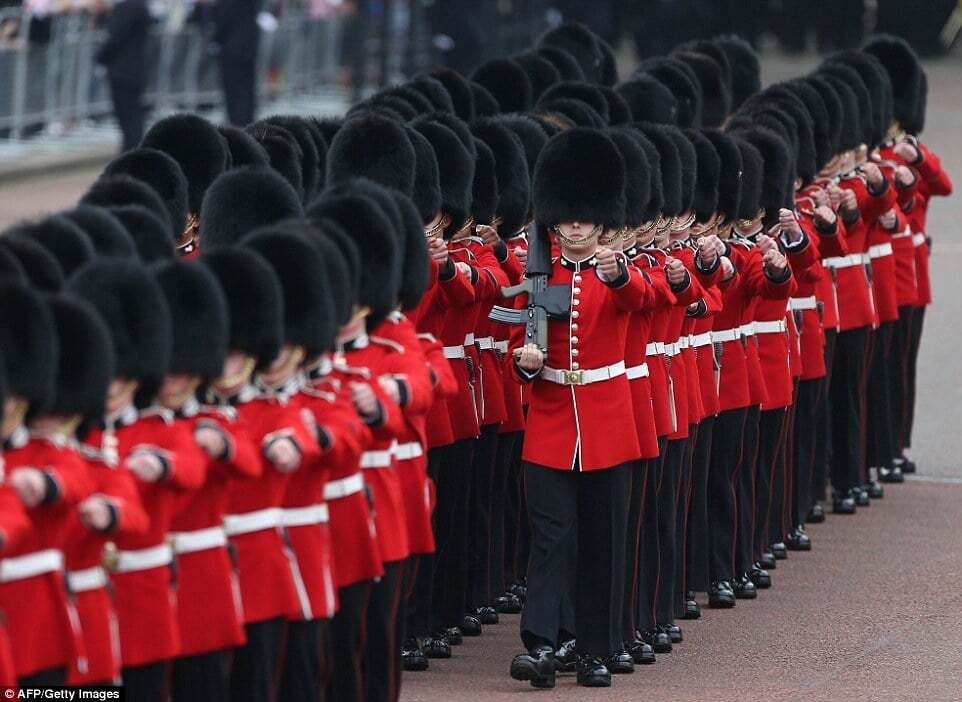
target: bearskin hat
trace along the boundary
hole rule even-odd
[[[849,50],[835,53],[827,59],[828,63],[841,63],[848,66],[857,71],[867,88],[869,93],[874,119],[874,129],[870,146],[880,144],[886,137],[887,132],[893,120],[893,88],[888,74],[879,60],[871,54],[855,50]]]
[[[740,152],[742,160],[742,168],[737,215],[737,219],[753,219],[761,207],[761,192],[764,175],[764,163],[761,153],[738,133],[729,135],[735,142]]]
[[[694,208],[695,194],[697,175],[697,155],[693,144],[678,127],[668,125],[663,128],[674,142],[678,151],[681,168],[680,190],[682,213],[688,212]]]
[[[616,146],[604,132],[594,129],[577,127],[554,136],[543,149],[536,165],[533,181],[533,196],[535,217],[541,223],[551,225],[576,221],[614,227],[620,226],[618,220],[624,216],[626,179],[624,160]]]
[[[713,40],[727,55],[732,74],[732,109],[737,109],[749,97],[761,89],[761,72],[758,54],[752,46],[740,36],[732,34],[717,37]]]
[[[314,226],[313,231],[335,247],[340,255],[339,261],[342,262],[341,277],[332,276],[332,282],[338,285],[340,280],[344,281],[343,299],[335,295],[335,304],[340,311],[339,318],[340,327],[347,324],[353,315],[354,306],[358,299],[360,289],[362,260],[360,251],[354,241],[341,226],[331,219],[322,217],[311,221]]]
[[[34,412],[41,411],[52,401],[55,391],[55,381],[58,353],[58,340],[51,312],[40,294],[22,282],[9,279],[0,279],[0,352],[6,368],[9,392],[27,400]]]
[[[151,148],[138,148],[126,152],[109,163],[104,170],[104,175],[128,175],[149,185],[160,197],[166,208],[175,237],[179,237],[185,229],[188,213],[188,183],[179,164],[166,153]]]
[[[586,80],[586,76],[579,63],[571,53],[563,49],[556,46],[540,46],[533,50],[538,56],[542,57],[551,63],[559,73],[559,80]]]
[[[498,202],[498,183],[495,171],[495,157],[491,150],[484,141],[475,138],[477,157],[475,163],[475,170],[472,188],[472,201],[471,216],[477,222],[483,224],[491,223],[495,219]]]
[[[437,160],[439,169],[442,209],[451,217],[452,223],[449,229],[453,232],[460,228],[467,220],[470,213],[475,164],[474,158],[455,133],[447,127],[439,123],[427,121],[418,121],[413,126],[431,144]]]
[[[0,240],[0,279],[11,280],[29,284],[38,290],[51,293],[59,291],[63,287],[64,277],[63,270],[55,257],[43,246],[28,238],[19,239],[2,236]]]
[[[650,197],[651,184],[650,167],[644,150],[638,140],[627,131],[623,129],[612,129],[606,132],[619,151],[625,164],[626,174],[626,191],[625,224],[632,227],[638,226],[645,221],[646,210]]]
[[[507,239],[519,232],[528,221],[531,208],[531,188],[529,166],[524,143],[515,130],[511,128],[511,124],[519,125],[522,121],[530,122],[529,118],[518,115],[478,119],[472,127],[473,133],[490,148],[493,154],[497,188],[496,213],[501,221],[498,230],[503,239]],[[543,147],[532,143],[532,163],[536,162],[537,155]],[[547,143],[547,138],[541,133],[541,144]],[[540,132],[540,127],[532,123],[532,127]],[[538,141],[533,136],[531,141]]]
[[[524,155],[527,162],[529,175],[533,174],[537,160],[542,150],[549,140],[548,134],[540,123],[527,115],[504,115],[497,118],[497,122],[511,130],[519,139],[524,150]]]
[[[318,139],[323,140],[319,132],[316,139],[312,129],[304,118],[290,115],[277,115],[266,118],[262,122],[275,125],[284,129],[294,138],[300,150],[300,166],[302,185],[304,192],[303,198],[305,202],[313,198],[321,188],[327,153],[326,143],[322,146],[323,152],[318,151]]]
[[[330,220],[325,219],[318,221],[295,221],[299,225],[307,223],[306,235],[308,240],[317,250],[324,264],[326,275],[329,282],[329,293],[337,328],[349,323],[353,312],[356,295],[356,281],[358,261],[354,261],[355,269],[351,270],[350,255],[342,249],[340,245],[335,243],[331,235],[332,230],[339,230],[338,236],[348,238],[342,229]],[[359,258],[355,247],[352,248],[355,260]],[[288,223],[282,223],[280,226],[286,229]],[[426,258],[424,264],[427,269]],[[353,246],[353,242],[347,242]]]
[[[825,81],[839,98],[842,106],[841,128],[838,141],[838,149],[839,153],[855,149],[861,142],[861,124],[859,118],[859,103],[855,92],[841,76],[820,71],[817,76]]]
[[[456,113],[451,95],[443,83],[431,76],[427,75],[419,75],[406,84],[426,97],[432,105],[433,110],[452,113]]]
[[[227,144],[230,168],[270,166],[270,159],[266,151],[261,144],[241,128],[231,125],[221,125],[216,128]]]
[[[662,187],[662,206],[659,214],[670,217],[682,214],[685,210],[682,194],[682,163],[676,142],[668,131],[669,126],[646,123],[637,126],[641,132],[650,142],[658,152]]]
[[[634,121],[669,124],[675,124],[677,120],[678,102],[674,95],[663,83],[653,76],[644,74],[639,74],[629,80],[618,85],[615,89],[625,100],[631,112]]]
[[[610,114],[607,101],[602,93],[595,85],[582,81],[565,81],[556,84],[547,89],[541,98],[541,102],[548,103],[560,99],[571,99],[578,100],[590,106],[602,119],[606,126],[610,121]]]
[[[223,292],[228,311],[229,329],[228,349],[240,351],[255,358],[261,368],[268,366],[277,356],[283,343],[283,300],[279,280],[272,267],[258,254],[244,247],[223,247],[212,250],[206,248],[198,260],[203,265],[215,276]]]
[[[800,79],[798,82],[809,86],[816,91],[824,104],[828,116],[827,131],[829,144],[831,148],[829,158],[820,164],[824,166],[834,155],[840,151],[839,145],[844,124],[844,110],[841,98],[830,82],[817,75],[810,75]]]
[[[208,186],[228,167],[229,154],[226,143],[214,125],[196,114],[176,114],[158,121],[148,130],[140,146],[157,149],[168,154],[179,164],[188,184],[188,206],[191,213],[199,213]]]
[[[81,204],[71,210],[60,213],[71,220],[83,230],[90,240],[94,248],[96,255],[109,258],[127,259],[134,258],[137,254],[134,242],[123,223],[118,220],[109,210],[97,206]]]
[[[474,100],[475,112],[475,117],[490,116],[501,113],[501,107],[494,95],[484,86],[474,81],[469,81],[470,86]]]
[[[773,131],[759,127],[754,129],[742,131],[739,135],[755,147],[762,157],[763,169],[760,206],[766,210],[765,223],[777,221],[779,209],[785,207],[792,208],[795,172],[789,147],[785,141]]]
[[[425,121],[441,124],[449,128],[457,136],[464,146],[473,157],[475,155],[474,146],[474,140],[469,128],[468,124],[453,114],[440,112],[435,112],[419,118],[418,122]]]
[[[302,169],[302,155],[300,147],[293,134],[286,129],[277,125],[264,122],[250,124],[246,129],[266,150],[270,159],[271,168],[284,177],[297,194],[299,199],[303,202],[305,193]]]
[[[538,41],[538,47],[554,47],[566,51],[576,60],[584,75],[585,79],[591,82],[611,86],[617,81],[613,58],[610,47],[586,26],[575,22],[568,22],[548,30]]]
[[[60,214],[54,214],[37,221],[21,222],[8,229],[4,236],[31,239],[48,250],[59,263],[65,275],[69,276],[73,272],[95,258],[96,254],[92,242],[82,229],[70,219]]]
[[[433,220],[441,206],[441,194],[438,161],[430,142],[419,132],[409,125],[405,125],[405,131],[415,153],[415,172],[414,183],[411,198],[425,224]]]
[[[816,172],[830,160],[835,152],[832,140],[829,112],[822,95],[811,83],[801,80],[793,80],[782,85],[798,97],[803,103],[811,118],[816,168]]]
[[[115,359],[115,377],[141,381],[142,396],[150,396],[158,390],[169,368],[171,345],[171,322],[169,310],[159,284],[145,265],[135,262],[100,259],[87,265],[68,279],[65,287],[66,293],[89,302],[101,316],[111,333]]]
[[[763,127],[774,132],[784,139],[793,155],[793,159],[797,157],[799,142],[796,122],[794,118],[785,111],[774,105],[761,106],[753,110],[743,110],[733,116],[726,126],[729,131],[750,130],[757,126]]]
[[[378,95],[373,97],[368,104],[370,109],[350,113],[350,116],[364,114],[374,114],[386,117],[395,121],[404,122],[411,120],[417,117],[419,112],[415,109],[407,102],[398,96],[388,95]]]
[[[349,119],[339,131],[332,142],[327,164],[327,182],[332,185],[354,177],[367,177],[388,187],[397,189],[409,196],[412,195],[416,173],[416,154],[403,125],[388,118],[375,115],[369,115],[362,117]]]
[[[115,374],[113,341],[109,330],[98,312],[86,302],[64,296],[52,296],[47,301],[59,342],[54,398],[45,411],[53,414],[70,415],[80,415],[89,420],[101,420],[105,414],[108,388]]]
[[[609,115],[609,122],[612,126],[616,126],[628,124],[633,121],[633,115],[626,101],[614,88],[606,86],[598,86],[607,103]]]
[[[642,149],[648,166],[649,180],[649,197],[643,208],[641,221],[646,223],[656,220],[661,212],[664,205],[664,197],[661,170],[661,164],[659,152],[650,140],[635,127],[629,125],[624,131],[635,140]]]
[[[526,115],[538,125],[543,131],[547,139],[549,139],[562,131],[576,126],[570,119],[563,115],[556,113],[533,112]]]
[[[80,200],[81,204],[94,205],[107,208],[116,206],[139,205],[149,210],[161,219],[169,231],[174,231],[166,205],[156,191],[146,183],[128,175],[100,176]],[[179,236],[183,230],[176,231],[175,236]]]
[[[475,117],[475,110],[474,97],[470,84],[466,78],[458,72],[449,68],[438,68],[431,71],[428,75],[442,84],[450,97],[454,113],[463,120],[467,122],[473,121]]]
[[[881,63],[888,75],[892,89],[893,101],[893,118],[912,133],[917,133],[924,124],[924,111],[927,88],[926,74],[915,52],[909,44],[902,38],[886,34],[877,34],[869,39],[863,47],[862,51],[873,56]],[[920,128],[910,130],[907,125]]]
[[[561,75],[557,68],[548,59],[534,51],[530,50],[515,55],[511,58],[526,72],[532,87],[532,98],[536,103],[548,88],[561,81]]]
[[[18,239],[5,236],[0,236],[0,279],[5,280],[12,280],[21,283],[27,283],[31,282],[24,267],[19,259],[20,257],[14,251],[10,245],[24,241],[40,249],[46,251],[43,247],[29,239]],[[47,251],[47,256],[56,263],[56,261]]]
[[[297,218],[303,214],[299,196],[285,179],[274,170],[262,168],[242,168],[229,171],[218,178],[211,186],[200,217],[199,238],[203,247],[208,248],[235,244],[247,233],[259,227],[266,226],[288,218]]]
[[[696,178],[694,196],[694,205],[697,221],[706,223],[717,211],[719,199],[719,184],[721,164],[720,157],[714,146],[702,130],[692,129],[686,129],[682,132],[689,139],[695,150],[696,156]]]
[[[686,64],[693,70],[697,77],[701,87],[702,103],[702,125],[709,127],[718,127],[722,125],[730,112],[732,100],[730,91],[726,82],[723,70],[715,60],[705,54],[684,51],[672,53],[673,57]]]
[[[175,244],[168,230],[159,219],[150,211],[137,205],[110,207],[108,210],[125,228],[134,245],[137,256],[144,263],[149,263],[170,260],[176,257]]]
[[[724,84],[730,97],[733,85],[732,65],[728,55],[720,45],[709,39],[695,39],[683,43],[676,47],[675,51],[680,52],[690,52],[704,55],[714,60],[722,72]]]
[[[404,250],[398,299],[402,310],[412,310],[417,307],[429,285],[430,277],[429,257],[421,219],[411,200],[397,190],[390,193],[400,212],[402,226],[400,232]]]
[[[343,119],[339,117],[311,117],[310,120],[321,134],[328,145],[330,145],[336,133],[343,124]]]
[[[497,101],[502,112],[525,112],[532,108],[533,100],[531,83],[523,68],[513,60],[505,58],[497,58],[485,62],[475,69],[471,75],[471,79],[486,88]]]
[[[567,98],[560,98],[539,103],[539,109],[549,113],[559,113],[573,122],[576,126],[589,127],[597,129],[602,129],[607,126],[606,121],[589,104],[577,99]]]
[[[710,129],[702,132],[705,138],[712,144],[719,159],[718,190],[718,200],[716,211],[724,215],[729,222],[739,217],[739,203],[742,175],[742,153],[734,139],[729,135],[718,130]]]
[[[813,119],[807,106],[796,93],[785,85],[781,84],[768,88],[743,106],[743,111],[750,111],[749,121],[754,120],[758,114],[770,113],[775,115],[785,127],[785,137],[790,140],[796,160],[797,175],[805,182],[810,182],[818,172],[818,168]]]
[[[819,74],[833,75],[841,79],[856,96],[858,111],[856,116],[859,133],[859,144],[871,145],[875,129],[875,120],[869,90],[858,71],[846,64],[840,63],[825,63],[818,70]]]
[[[702,114],[702,103],[701,88],[693,71],[684,63],[675,59],[661,57],[647,60],[641,64],[641,72],[652,76],[670,90],[677,101],[676,122],[681,127],[697,126],[701,124]]]

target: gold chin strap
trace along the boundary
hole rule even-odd
[[[250,377],[254,370],[256,365],[256,360],[252,357],[247,357],[241,369],[234,374],[228,377],[223,377],[214,382],[216,388],[232,388],[243,382]]]
[[[183,256],[191,253],[196,249],[197,243],[197,233],[199,229],[199,219],[197,215],[189,213],[185,229],[176,243],[176,251],[179,256]]]
[[[286,374],[292,369],[297,367],[303,359],[306,353],[302,346],[293,347],[281,366],[275,369],[268,369],[264,375],[273,375]]]
[[[734,225],[733,221],[722,220],[724,221],[719,222],[718,227],[717,233],[719,237],[723,240],[727,240],[731,237]]]
[[[435,239],[442,234],[444,226],[444,217],[441,217],[433,224],[424,229],[424,233],[427,240],[431,240]]]
[[[349,324],[353,323],[359,320],[367,317],[371,312],[371,308],[367,306],[358,306],[354,311],[351,318]]]
[[[690,227],[695,222],[696,216],[695,211],[690,211],[683,220],[677,217],[673,217],[670,221],[669,227],[670,231],[676,233],[684,231]]]
[[[468,236],[474,231],[475,221],[474,217],[469,217],[469,219],[452,235],[451,240],[453,241],[463,237],[466,232]]]
[[[606,246],[618,240],[627,239],[624,233],[628,231],[628,227],[621,227],[599,237],[599,244]]]
[[[560,243],[567,247],[575,247],[583,245],[600,236],[604,226],[599,224],[594,227],[587,235],[579,239],[575,239],[565,236],[558,226],[554,227],[554,231]]]

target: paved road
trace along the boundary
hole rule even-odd
[[[685,625],[686,642],[655,665],[616,680],[612,693],[577,689],[572,678],[562,679],[550,699],[756,700],[959,700],[962,696],[962,431],[962,229],[962,196],[933,203],[928,224],[935,243],[932,267],[935,301],[928,313],[920,366],[919,403],[913,452],[921,473],[909,484],[890,488],[885,500],[851,518],[835,517],[811,530],[816,546],[811,554],[795,554],[774,572],[775,588],[753,603],[740,603],[733,612],[707,611],[704,619]],[[496,702],[534,693],[531,689],[507,678],[508,661],[518,648],[516,618],[506,617],[504,622],[458,649],[453,660],[433,663],[429,672],[405,676],[404,702],[447,700]],[[957,58],[929,66],[931,104],[925,138],[962,187],[962,66]],[[72,204],[97,174],[91,169],[25,182],[0,184],[0,225]],[[766,80],[775,80],[803,73],[813,62],[765,59]]]

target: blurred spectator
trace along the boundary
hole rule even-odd
[[[227,116],[230,124],[244,126],[255,120],[257,91],[256,82],[257,64],[260,34],[258,19],[263,0],[217,0],[214,9],[216,30],[215,37],[220,46],[219,62]]]

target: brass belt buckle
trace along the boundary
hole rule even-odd
[[[584,383],[582,370],[565,370],[563,373],[563,384],[571,386],[578,385],[583,385]]]

